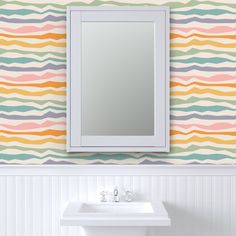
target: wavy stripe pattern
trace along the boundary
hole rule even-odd
[[[0,45],[0,131],[0,163],[9,164],[171,164],[236,164],[236,35],[235,17],[236,11],[236,4],[232,1],[219,0],[215,1],[185,0],[174,1],[170,0],[117,0],[113,1],[105,0],[85,0],[81,1],[65,0],[46,0],[40,3],[32,0],[12,1],[2,0],[0,4]],[[170,133],[171,145],[171,153],[148,153],[111,154],[77,153],[69,154],[65,152],[66,134],[65,118],[66,113],[65,91],[66,87],[65,22],[65,10],[67,5],[88,6],[97,6],[107,4],[120,6],[129,5],[167,5],[171,7],[171,84],[171,129]]]

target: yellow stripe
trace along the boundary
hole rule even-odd
[[[50,90],[50,89],[48,90],[36,92],[31,92],[24,90],[16,89],[12,89],[0,88],[0,93],[5,94],[13,94],[13,93],[29,96],[40,96],[49,94],[51,95],[55,94],[53,95],[58,95],[65,96],[65,91],[60,91]]]
[[[26,144],[42,144],[50,142],[52,143],[65,144],[65,139],[59,139],[49,138],[38,140],[32,140],[31,138],[31,140],[23,138],[16,137],[14,136],[10,137],[0,136],[1,143],[2,142],[18,142]]]
[[[218,144],[236,144],[236,140],[234,139],[228,140],[224,140],[211,137],[202,137],[194,136],[188,139],[179,140],[177,139],[173,139],[171,140],[171,144],[185,144],[191,142],[212,142]]]
[[[174,47],[183,47],[198,46],[202,46],[209,45],[218,47],[227,48],[234,48],[236,47],[236,43],[230,43],[226,44],[213,41],[207,40],[202,40],[202,41],[194,39],[195,40],[192,40],[186,43],[172,43],[171,42],[170,47],[176,48]]]
[[[64,47],[63,48],[67,45],[64,43],[60,43],[48,41],[49,42],[39,43],[34,43],[36,44],[28,43],[16,40],[11,40],[7,41],[2,39],[0,39],[0,45],[3,46],[9,46],[16,45],[24,47],[33,48],[40,48],[48,46],[60,47]]]
[[[183,95],[182,96],[191,94],[196,93],[194,94],[199,94],[210,93],[221,96],[236,96],[236,92],[235,91],[231,92],[227,92],[219,91],[211,89],[202,89],[195,88],[185,91],[172,91],[169,93],[173,96],[179,96]]]

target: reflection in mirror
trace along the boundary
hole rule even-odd
[[[82,22],[82,58],[81,56],[82,65],[82,135],[89,136],[104,135],[154,135],[154,57],[155,48],[154,43],[155,39],[154,34],[154,24],[151,22]]]

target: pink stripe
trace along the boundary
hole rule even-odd
[[[236,75],[233,76],[224,74],[219,74],[221,75],[216,75],[208,77],[198,76],[175,76],[177,77],[172,76],[173,81],[175,79],[179,79],[185,81],[187,81],[193,79],[198,79],[202,81],[213,82],[219,82],[232,80],[236,80]]]
[[[173,128],[179,127],[180,128],[186,129],[190,128],[194,129],[197,128],[209,130],[221,130],[230,129],[234,129],[236,128],[236,124],[224,123],[215,123],[217,124],[208,125],[192,124],[175,124],[174,123]]]
[[[32,122],[24,123],[16,125],[0,124],[2,127],[13,130],[30,130],[40,128],[46,128],[56,125],[63,125],[64,127],[65,123],[66,122],[56,122],[50,121],[46,121],[41,124],[34,123]]]
[[[210,28],[210,29],[194,27],[189,28],[171,27],[171,30],[176,30],[181,31],[187,33],[191,32],[193,29],[196,33],[196,31],[207,33],[226,33],[231,32],[235,34],[236,28],[236,27],[219,26],[215,26],[217,27]]]
[[[0,27],[0,30],[2,30],[12,33],[31,33],[41,31],[50,31],[54,29],[65,29],[65,25],[54,25],[48,24],[42,27],[30,26],[26,26],[20,27],[15,29],[6,27]]]
[[[17,82],[25,82],[29,81],[44,80],[50,79],[54,77],[63,77],[67,76],[63,73],[52,73],[48,72],[42,75],[38,75],[32,74],[22,75],[17,77],[5,76],[1,76],[1,78],[12,81]]]

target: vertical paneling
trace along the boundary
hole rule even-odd
[[[64,176],[59,177],[60,179],[60,193],[59,191],[61,201],[60,204],[60,210],[63,210],[67,201],[68,201],[69,197],[68,181],[68,177]],[[69,227],[61,227],[61,235],[63,236],[67,236],[71,235],[69,233]],[[78,179],[79,191],[81,191],[81,188],[79,180]]]
[[[234,234],[236,231],[235,221],[236,219],[236,199],[235,201],[236,197],[236,180],[235,176],[233,177],[231,177],[231,197],[230,206],[232,210],[229,212],[228,213],[230,216],[230,235],[234,235]]]
[[[132,178],[133,186],[134,198],[138,200],[141,200],[142,198],[141,185],[140,176],[133,176]]]
[[[0,236],[84,236],[79,227],[60,227],[60,218],[61,210],[69,200],[79,199],[83,201],[88,201],[99,200],[100,196],[99,193],[103,190],[112,191],[114,187],[118,187],[120,191],[121,199],[124,199],[124,190],[130,190],[134,192],[134,198],[137,200],[150,200],[154,201],[160,199],[164,202],[167,209],[172,220],[172,226],[169,228],[153,228],[149,236],[154,236],[158,235],[169,236],[234,236],[236,231],[236,176],[194,175],[190,176],[186,175],[127,175],[127,173],[123,175],[79,175],[25,176],[0,176]]]
[[[16,198],[15,196],[16,206],[15,212],[16,218],[16,235],[18,236],[25,235],[24,227],[25,221],[25,183],[24,184],[25,177],[23,176],[17,176],[15,180],[16,186]]]
[[[228,217],[228,210],[226,210],[231,208],[231,187],[230,189],[231,183],[231,178],[230,176],[227,176],[223,177],[223,184],[224,190],[223,188],[222,205],[222,217],[224,220],[224,227],[226,230],[226,235],[230,235],[230,229],[231,215],[230,213]]]
[[[43,183],[43,189],[42,193],[43,197],[42,206],[40,207],[43,207],[43,230],[43,235],[47,236],[51,235],[51,224],[52,226],[51,217],[52,219],[51,214],[52,209],[51,204],[51,176],[43,176],[42,178],[41,176]]]
[[[16,183],[15,181],[16,177],[14,176],[9,176],[7,177],[6,196],[6,206],[7,212],[6,210],[7,228],[7,236],[15,236],[16,234],[16,212],[15,214],[16,206],[16,198],[18,197],[16,194]]]
[[[0,235],[7,235],[7,218],[6,220],[7,211],[6,213],[7,209],[6,205],[7,199],[6,199],[7,197],[6,191],[7,189],[7,180],[6,182],[7,177],[3,176],[1,176],[0,179]]]

